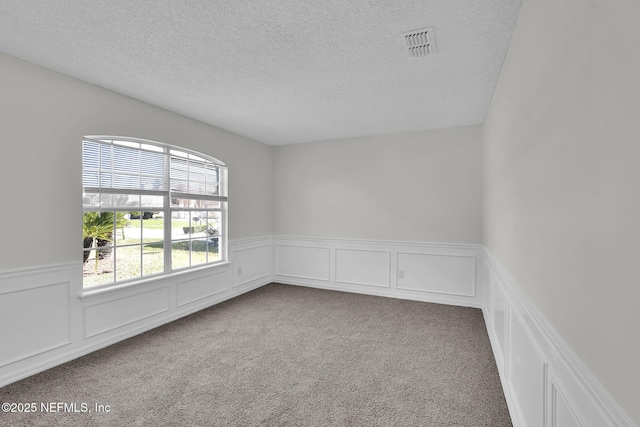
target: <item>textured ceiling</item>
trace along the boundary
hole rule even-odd
[[[127,0],[1,0],[0,5],[0,51],[263,142],[273,145],[478,124],[484,120],[506,52],[522,0],[281,0],[264,2],[240,0],[195,0],[189,1]],[[413,58],[406,52],[402,33],[429,26],[434,28],[437,54],[422,58]]]

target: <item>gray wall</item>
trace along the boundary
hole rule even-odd
[[[452,243],[482,243],[482,130],[480,126],[366,137],[274,147],[273,157],[274,215],[274,234],[310,237],[326,237]]]
[[[484,226],[486,246],[576,353],[633,419],[640,424],[640,370],[638,366],[640,355],[640,166],[640,35],[637,29],[640,3],[636,1],[525,0],[484,128],[485,170]]]
[[[0,212],[3,246],[0,269],[24,267],[76,261],[80,259],[82,201],[81,194],[81,139],[83,135],[113,135],[137,137],[173,144],[200,151],[226,162],[229,168],[229,238],[234,239],[271,234],[272,212],[271,165],[271,147],[97,87],[0,53],[0,110],[3,153],[0,157],[0,181],[2,185],[2,208]]]

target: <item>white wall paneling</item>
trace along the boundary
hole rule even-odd
[[[245,285],[254,281],[266,278],[271,275],[272,265],[271,249],[270,240],[265,243],[264,239],[254,240],[250,238],[240,243],[237,243],[231,252],[231,258],[233,266],[232,274],[234,287]]]
[[[285,236],[274,236],[273,240],[275,255],[275,269],[274,280],[281,283],[416,300],[475,307],[481,307],[481,294],[478,286],[482,251],[480,245],[466,245],[360,240],[309,238]]]
[[[227,288],[229,282],[228,275],[228,271],[224,270],[214,274],[194,277],[187,280],[181,281],[176,284],[176,302],[178,307],[193,303],[220,293],[224,292]]]
[[[512,311],[509,318],[509,346],[507,350],[507,381],[509,390],[514,398],[516,418],[520,420],[526,420],[526,425],[545,426],[545,415],[547,376],[547,364],[536,344],[530,337],[516,313]]]
[[[275,256],[276,262],[275,269],[276,275],[298,279],[309,279],[317,281],[330,281],[330,247],[314,246],[313,243],[305,244],[296,244],[293,240],[286,243],[275,242]]]
[[[483,312],[490,340],[493,348],[505,395],[515,426],[534,426],[557,427],[591,426],[595,427],[614,426],[631,427],[635,425],[535,307],[520,291],[515,283],[491,255],[485,250],[485,271],[483,275],[488,288],[483,303]]]
[[[399,252],[397,256],[398,272],[398,289],[474,297],[476,288],[476,257],[438,254],[412,253],[405,253]]]
[[[85,315],[85,337],[87,338],[125,326],[165,312],[169,312],[169,288],[166,286],[154,289],[141,291],[135,294],[131,294],[107,301],[103,301],[95,303],[88,303],[84,305]]]
[[[577,426],[635,426],[630,419],[532,304],[520,293],[519,288],[490,254],[477,245],[424,244],[381,241],[305,238],[276,236],[247,239],[229,243],[230,262],[105,291],[83,294],[81,262],[0,272],[0,343],[0,386],[7,384],[223,301],[273,281],[334,290],[482,308],[501,379],[514,424],[518,426],[570,427]]]
[[[487,277],[486,282],[490,288],[485,290],[489,297],[489,312],[492,317],[491,324],[496,340],[495,342],[494,351],[496,362],[500,365],[504,364],[505,360],[504,358],[506,342],[506,327],[507,323],[506,302],[504,290],[497,280],[495,275],[491,275]]]
[[[589,425],[583,421],[579,421],[580,419],[576,411],[571,399],[568,398],[560,385],[558,380],[554,378],[550,378],[551,386],[551,406],[547,417],[548,423],[551,427],[581,427],[579,426]]]
[[[54,283],[46,285],[27,286],[19,290],[0,291],[0,342],[2,346],[0,353],[0,367],[42,353],[64,346],[71,343],[70,328],[70,313],[69,306],[70,282],[64,283]],[[36,313],[23,308],[30,305],[35,305],[43,308]]]
[[[78,295],[82,273],[81,263],[67,263],[25,269],[7,270],[0,272],[0,346],[0,386],[11,382],[56,364],[51,362],[51,355],[73,352],[74,343],[83,337],[82,308],[74,295]]]
[[[390,251],[384,251],[364,250],[342,249],[335,249],[336,282],[359,285],[385,287],[390,287]]]
[[[133,285],[82,294],[82,262],[0,272],[0,323],[4,326],[0,331],[0,387],[158,326],[233,297],[271,282],[271,237],[262,237],[229,242],[230,262],[145,281]],[[230,271],[234,269],[236,260],[246,274],[241,282],[232,283]]]

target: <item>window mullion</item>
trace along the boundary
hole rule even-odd
[[[170,208],[170,197],[168,194],[164,196],[163,222],[164,226],[164,264],[165,268],[164,270],[167,274],[172,271],[171,243],[172,219],[172,212]]]
[[[172,246],[171,237],[172,224],[171,197],[170,185],[171,181],[170,170],[170,160],[169,149],[165,147],[164,158],[164,163],[165,187],[167,191],[163,197],[164,239],[165,242],[164,247],[164,270],[166,274],[172,271],[172,261],[171,250]]]

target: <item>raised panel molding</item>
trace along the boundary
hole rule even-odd
[[[574,406],[563,391],[557,380],[552,378],[551,381],[551,407],[549,417],[551,427],[580,427],[586,425],[580,421],[576,413]]]
[[[509,342],[507,350],[507,380],[510,393],[515,397],[513,401],[516,405],[515,412],[520,423],[529,426],[546,426],[546,407],[547,401],[546,397],[548,364],[546,363],[538,346],[530,337],[516,313],[510,312]]]
[[[113,288],[82,292],[82,262],[77,262],[0,271],[0,324],[16,325],[11,332],[6,328],[0,334],[0,387],[118,342],[272,282],[271,236],[229,241],[230,258],[239,251],[250,254],[261,253],[260,257],[249,256],[245,259],[247,271],[261,272],[244,285],[233,288],[230,275],[231,263],[224,263]]]
[[[304,279],[309,279],[323,281],[329,281],[330,271],[330,249],[325,247],[285,244],[276,244],[275,251],[276,265],[275,267],[276,275]]]
[[[116,299],[85,306],[85,338],[89,338],[148,318],[169,311],[170,307],[169,294],[169,290],[166,286],[161,288],[149,290],[132,295]]]
[[[286,236],[274,236],[275,268],[274,280],[281,283],[382,296],[472,307],[481,307],[481,293],[478,286],[480,270],[476,266],[481,265],[482,250],[480,245],[448,244],[317,238]]]
[[[208,298],[225,291],[228,283],[228,271],[223,271],[217,273],[193,278],[188,280],[183,281],[176,283],[176,302],[178,307],[189,304]]]
[[[544,427],[603,426],[637,427],[573,352],[489,252],[480,245],[471,245],[309,238],[286,236],[265,236],[229,242],[230,263],[151,281],[147,283],[83,296],[81,262],[0,271],[0,324],[22,325],[33,338],[26,341],[20,330],[0,332],[0,387],[236,296],[274,281],[296,285],[390,297],[482,308],[489,337],[493,348],[505,395],[515,426],[533,426],[539,419]],[[458,258],[475,260],[473,296],[461,295],[455,278],[465,277],[470,284],[470,263],[464,275],[445,263],[440,272],[450,272],[448,293],[409,289],[398,278],[399,253],[431,256],[430,260]],[[239,265],[250,274],[240,280],[234,276],[233,269]],[[389,286],[380,286],[387,271]],[[117,309],[122,316],[113,317],[109,309]],[[375,271],[367,271],[372,262],[376,263]],[[514,363],[518,357],[520,366],[517,374]],[[514,385],[516,374],[520,382]]]
[[[271,270],[271,247],[268,245],[252,246],[240,248],[232,250],[231,254],[233,269],[232,274],[234,287],[241,286],[256,280],[269,277]]]
[[[70,282],[30,287],[26,289],[0,292],[0,326],[0,340],[2,344],[0,352],[0,367],[25,359],[71,344],[71,316],[69,304],[70,296]]]
[[[632,427],[636,426],[604,388],[578,358],[544,317],[520,290],[513,280],[485,248],[484,261],[486,284],[489,288],[489,296],[483,300],[483,312],[488,334],[494,351],[503,388],[514,426],[577,427]],[[499,324],[502,318],[506,320],[503,326]]]
[[[341,283],[370,286],[383,287],[387,288],[390,287],[390,251],[365,250],[361,249],[336,249],[335,254],[336,276],[335,281]]]
[[[493,350],[496,354],[496,360],[498,364],[503,364],[506,345],[507,323],[507,310],[505,294],[503,289],[495,277],[495,275],[490,274],[489,277],[490,313],[492,317],[491,326],[496,337],[496,341],[497,347]]]
[[[474,297],[476,292],[476,257],[463,255],[436,254],[430,253],[416,253],[398,252],[397,257],[398,273],[398,289],[445,294],[460,296]]]

